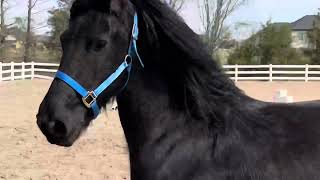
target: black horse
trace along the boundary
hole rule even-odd
[[[247,96],[235,86],[212,59],[198,36],[169,8],[158,0],[86,0],[76,0],[72,8],[69,28],[61,36],[63,55],[59,70],[65,72],[86,88],[93,89],[106,79],[122,63],[132,39],[131,32],[135,12],[138,13],[140,33],[138,43],[138,50],[143,61],[144,69],[137,58],[133,59],[129,84],[124,89],[129,73],[122,73],[97,99],[98,107],[104,106],[111,97],[117,97],[121,122],[129,148],[132,180],[320,180],[320,101],[291,104],[275,104],[257,101]],[[37,118],[38,125],[50,143],[70,147],[94,117],[92,111],[84,106],[80,95],[67,84],[59,79],[55,79],[41,104]]]

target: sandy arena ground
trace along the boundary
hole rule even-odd
[[[122,130],[116,112],[110,112],[102,114],[83,136],[70,148],[62,148],[48,144],[36,125],[36,121],[35,117],[40,103],[49,86],[50,82],[42,80],[28,81],[0,82],[0,89],[0,180],[5,179],[16,180],[53,180],[57,179],[62,180],[95,180],[106,179],[117,180],[130,179],[127,152]],[[307,83],[301,82],[242,82],[237,85],[243,89],[247,94],[260,100],[271,101],[273,96],[278,89],[287,89],[290,96],[294,96],[294,101],[302,101],[307,100],[320,99],[320,82]]]

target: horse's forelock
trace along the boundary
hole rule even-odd
[[[105,13],[109,13],[110,11],[111,10],[116,11],[120,11],[128,6],[130,0],[76,0],[73,4],[71,10],[71,19],[73,19],[86,13],[90,11],[95,11]]]
[[[106,13],[107,12],[109,12],[110,8],[110,0],[77,0],[73,3],[70,13],[71,11],[71,19],[73,19],[86,13],[90,11],[94,11]]]

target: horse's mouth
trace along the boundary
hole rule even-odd
[[[66,147],[71,147],[73,144],[74,143],[66,140],[59,140],[52,138],[48,138],[47,136],[47,141],[52,144],[55,145]]]
[[[46,138],[49,143],[52,144],[65,147],[71,147],[74,143],[80,136],[82,130],[78,130],[76,127],[69,135],[61,137],[51,133],[50,134],[47,128],[37,121],[39,129],[40,129],[43,134]]]

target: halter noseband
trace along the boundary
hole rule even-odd
[[[128,53],[125,57],[123,63],[118,67],[116,71],[112,74],[102,83],[94,90],[93,91],[89,91],[87,90],[75,80],[68,75],[61,71],[57,71],[55,79],[56,78],[62,80],[82,96],[82,101],[85,106],[92,109],[95,118],[99,115],[100,111],[100,109],[98,105],[96,100],[101,93],[106,89],[121,75],[123,71],[127,69],[128,75],[127,81],[126,82],[123,88],[127,85],[130,75],[132,64],[132,58],[137,58],[139,61],[142,67],[144,67],[144,65],[138,53],[137,48],[137,44],[136,42],[138,39],[139,32],[138,27],[138,17],[136,12],[134,16],[134,21],[132,30],[132,34],[128,51]]]

